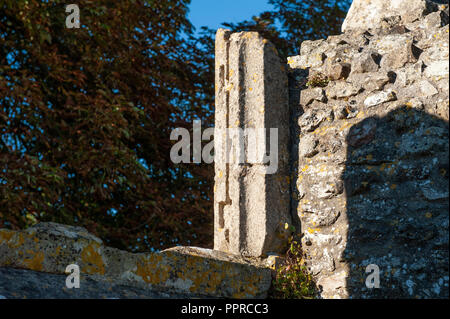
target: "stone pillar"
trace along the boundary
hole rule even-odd
[[[287,74],[274,46],[255,32],[232,33],[228,30],[218,29],[216,36],[215,78],[216,88],[215,133],[214,240],[214,249],[244,256],[262,256],[283,251],[287,236],[286,223],[290,224],[288,154],[289,121]],[[269,156],[254,156],[254,142],[262,140],[263,147]],[[237,143],[238,139],[233,134],[238,128],[241,132],[241,143]],[[252,129],[256,129],[256,140],[250,137]],[[261,129],[266,129],[265,134],[258,134]],[[235,149],[241,145],[241,152]]]

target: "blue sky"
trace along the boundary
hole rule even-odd
[[[198,32],[201,26],[207,26],[213,29],[216,29],[220,27],[222,22],[239,22],[246,19],[250,19],[253,15],[257,15],[264,11],[272,9],[272,5],[269,5],[267,0],[191,0],[190,11],[188,17],[193,25],[195,26]]]

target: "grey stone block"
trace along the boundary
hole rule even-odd
[[[286,66],[282,64],[274,46],[255,32],[231,33],[227,30],[219,29],[216,35],[216,105],[215,126],[224,138],[215,138],[216,154],[221,154],[216,158],[215,169],[215,185],[214,208],[215,219],[214,232],[214,249],[249,256],[262,256],[272,252],[283,252],[288,236],[283,225],[291,222],[289,210],[288,150],[289,128],[289,115]],[[269,129],[276,129],[278,142],[267,139],[262,144],[268,154],[275,155],[267,163],[263,160],[249,161],[249,155],[253,145],[246,135],[242,142],[242,162],[234,161],[230,153],[235,153],[235,149],[229,149],[230,134],[224,131],[224,128],[241,129],[244,134],[251,129],[266,129],[266,136],[274,137],[275,132]]]

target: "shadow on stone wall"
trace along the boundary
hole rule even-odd
[[[293,226],[299,231],[301,230],[301,222],[297,213],[297,209],[299,202],[299,198],[297,186],[299,154],[300,133],[300,129],[297,121],[304,112],[303,108],[299,103],[302,88],[303,90],[309,75],[309,69],[295,69],[288,73],[289,101],[290,135],[289,140],[289,151],[290,157],[289,161],[290,165],[289,169],[291,173],[290,178],[290,209]]]
[[[347,279],[347,287],[350,298],[390,298],[439,297],[448,296],[448,271],[448,240],[449,236],[448,193],[449,148],[448,141],[448,122],[417,109],[403,107],[389,112],[385,117],[370,117],[353,126],[346,139],[348,145],[346,166],[342,177],[344,181],[347,204],[348,231],[346,248],[343,257],[350,267]],[[380,289],[367,289],[365,282],[370,272],[366,273],[366,267],[370,264],[378,265],[380,272]]]

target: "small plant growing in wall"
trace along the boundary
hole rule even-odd
[[[314,73],[309,76],[307,81],[306,86],[311,88],[318,87],[326,87],[330,81],[329,80],[326,76],[320,73]]]
[[[294,235],[292,235],[289,240],[289,248],[286,254],[284,264],[277,269],[272,288],[272,297],[279,299],[314,299],[317,294],[316,291],[314,282],[311,275],[308,271],[304,261],[303,254],[301,247],[300,240]]]

